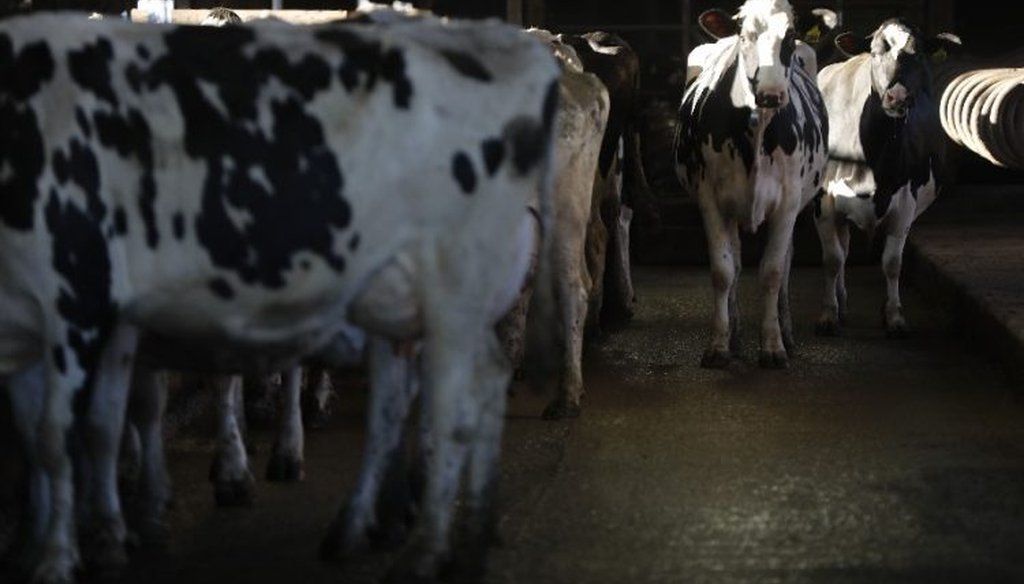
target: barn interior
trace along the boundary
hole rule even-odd
[[[616,33],[629,42],[640,56],[641,70],[638,128],[643,169],[656,200],[660,217],[658,225],[639,223],[633,225],[632,256],[636,266],[707,266],[707,246],[696,202],[681,189],[674,173],[671,154],[676,112],[684,89],[683,73],[687,51],[706,40],[696,21],[703,11],[715,7],[733,11],[743,2],[733,0],[417,0],[410,3],[445,16],[465,18],[497,18],[557,32],[576,33],[600,30]],[[985,0],[791,0],[800,15],[808,15],[812,8],[828,7],[841,16],[841,28],[865,37],[884,19],[898,15],[918,24],[926,36],[952,32],[961,39],[963,53],[950,57],[955,71],[989,67],[1024,67],[1024,37],[1020,33],[1020,23],[1024,21],[1024,2],[997,2]],[[922,219],[923,223],[957,224],[960,216],[978,213],[1024,216],[1024,166],[997,164],[966,146],[956,145],[956,181]],[[176,0],[174,8],[210,8],[223,5],[238,9],[348,10],[357,4],[352,0]],[[134,0],[0,0],[1,11],[75,10],[121,16],[136,7]],[[867,573],[844,579],[841,574],[828,573],[805,581],[835,582],[906,581],[910,582],[971,581],[979,574],[966,569],[963,579],[942,571],[899,574],[892,580],[872,579],[877,574]],[[803,215],[796,226],[796,265],[819,266],[821,262],[820,244],[811,219]],[[855,236],[850,264],[877,264],[882,251],[880,243]],[[744,235],[744,263],[756,266],[760,252],[758,235]],[[1006,483],[1016,488],[1022,485],[1019,465],[1005,471],[1012,474]],[[1019,524],[1006,527],[1007,541],[1019,543]],[[1021,575],[1018,563],[1010,573]],[[998,510],[985,508],[985,513],[996,514]],[[1005,457],[1016,457],[1020,447]],[[1020,409],[1018,400],[1008,407]]]

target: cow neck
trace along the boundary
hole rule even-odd
[[[932,115],[933,102],[926,96],[921,96],[904,118],[892,118],[886,115],[881,105],[881,100],[876,92],[871,91],[863,110],[860,122],[860,134],[865,161],[874,175],[877,186],[875,199],[878,214],[884,213],[892,196],[903,186],[909,185],[912,194],[929,181],[935,168],[942,160],[943,139],[936,130],[940,126],[936,115]]]

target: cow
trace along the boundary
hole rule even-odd
[[[814,78],[791,59],[796,48],[792,9],[786,0],[747,0],[736,15],[740,34],[719,40],[699,75],[687,88],[679,110],[675,144],[676,173],[684,187],[698,199],[708,242],[714,298],[712,337],[700,362],[703,367],[725,368],[738,349],[739,319],[736,287],[741,267],[739,229],[755,231],[763,224],[767,230],[767,240],[759,270],[763,302],[759,363],[763,368],[787,368],[793,344],[788,298],[788,280],[792,254],[792,235],[796,217],[818,190],[823,176],[829,122]]]
[[[938,104],[933,91],[928,56],[931,52],[919,30],[904,20],[896,18],[884,21],[860,48],[866,51],[846,61],[824,67],[817,78],[830,116],[829,159],[821,192],[814,204],[815,222],[822,246],[825,281],[823,308],[815,328],[818,335],[837,335],[846,316],[847,298],[843,266],[849,250],[849,222],[873,235],[879,228],[886,235],[881,265],[887,282],[887,297],[882,315],[887,337],[905,337],[908,331],[900,300],[899,283],[904,245],[913,221],[932,204],[946,178],[947,143],[938,116]],[[848,43],[853,35],[840,35]]]
[[[602,190],[600,223],[594,224],[588,236],[588,251],[599,288],[591,307],[592,325],[610,328],[620,327],[632,318],[635,296],[630,267],[630,233],[633,217],[642,218],[641,225],[657,229],[658,219],[652,192],[641,162],[637,123],[640,65],[638,55],[626,41],[617,35],[604,31],[593,31],[578,35],[559,34],[557,38],[575,49],[586,71],[597,76],[608,89],[611,105],[608,121],[602,140],[597,188]]]
[[[597,76],[584,72],[581,60],[573,48],[548,31],[533,29],[528,33],[543,41],[557,57],[563,69],[559,90],[560,98],[556,119],[558,130],[556,144],[553,195],[555,224],[552,236],[555,249],[554,265],[557,283],[557,304],[560,310],[565,344],[558,350],[564,366],[556,397],[546,406],[543,416],[548,419],[578,416],[583,392],[582,355],[588,312],[594,308],[593,299],[600,294],[605,256],[595,260],[587,248],[593,227],[601,222],[601,209],[606,193],[599,179],[599,158],[610,109],[609,92]],[[503,334],[513,362],[520,361],[523,349],[521,340],[526,314],[521,305],[530,297],[527,289],[518,309],[512,312],[513,322],[503,322]]]
[[[383,25],[196,27],[85,20],[53,12],[0,20],[0,246],[0,375],[14,398],[38,488],[31,553],[33,577],[38,582],[69,581],[78,562],[75,492],[65,437],[75,421],[92,475],[82,504],[110,558],[122,556],[125,530],[116,488],[116,456],[135,353],[173,369],[203,364],[216,371],[282,371],[310,353],[331,357],[332,341],[346,321],[383,340],[421,342],[425,423],[431,428],[429,468],[420,522],[395,577],[434,577],[450,553],[452,515],[462,473],[467,472],[470,541],[481,542],[492,507],[505,395],[511,372],[492,328],[522,287],[538,230],[542,236],[537,292],[547,291],[550,257],[550,162],[560,72],[545,47],[506,24],[419,20]],[[550,301],[551,293],[534,293],[536,302]]]

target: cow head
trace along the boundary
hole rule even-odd
[[[919,31],[900,19],[890,19],[882,24],[870,37],[871,80],[874,91],[881,101],[882,109],[886,115],[895,118],[903,118],[914,104],[916,97],[922,92],[930,93],[929,78],[926,60],[926,50]]]
[[[757,108],[772,110],[788,104],[788,87],[793,53],[796,46],[796,39],[792,9],[787,0],[748,0],[740,9],[736,17],[739,24],[738,41],[739,57],[755,98]]]

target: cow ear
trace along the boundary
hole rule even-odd
[[[711,38],[717,40],[738,34],[738,27],[736,22],[731,15],[720,9],[716,8],[712,8],[701,13],[698,20],[701,30]]]
[[[937,63],[945,61],[952,55],[956,55],[962,51],[962,42],[959,36],[948,32],[944,32],[936,35],[935,37],[927,39],[925,44],[926,51],[931,61]]]
[[[806,28],[801,27],[800,34],[801,40],[810,45],[816,46],[821,42],[822,38],[828,35],[838,24],[838,15],[835,11],[825,8],[816,8],[811,10],[811,16],[809,19],[810,26]]]
[[[849,58],[868,51],[869,45],[867,40],[856,36],[852,32],[846,31],[836,36],[834,43],[837,49],[845,56]]]

